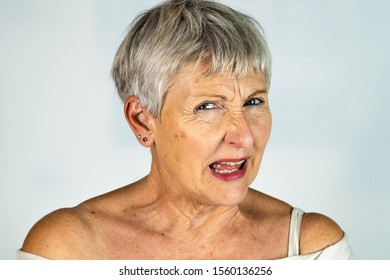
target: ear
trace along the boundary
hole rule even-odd
[[[142,145],[146,147],[150,147],[154,144],[153,127],[154,121],[154,117],[150,114],[148,110],[145,109],[141,106],[140,101],[137,97],[133,96],[129,96],[126,101],[124,105],[124,113],[127,121],[137,138]]]

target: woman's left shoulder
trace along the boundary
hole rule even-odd
[[[249,209],[256,214],[262,217],[267,216],[265,217],[270,217],[279,218],[284,217],[290,219],[292,207],[291,205],[279,199],[254,189],[250,189],[247,198],[242,205]]]
[[[301,226],[300,243],[300,254],[307,254],[321,250],[327,247],[336,243],[344,237],[344,233],[338,224],[330,218],[322,214],[316,213],[304,213]]]

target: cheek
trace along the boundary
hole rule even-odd
[[[172,141],[168,141],[169,144],[171,145],[173,154],[176,161],[179,162],[183,160],[183,154],[187,153],[186,149],[185,151],[186,146],[185,143],[187,140],[187,136],[185,132],[181,131],[176,131],[173,135],[173,137]]]
[[[178,132],[174,134],[174,138],[176,142],[178,142],[186,139],[186,137],[187,137],[185,132],[181,131],[182,132]]]
[[[214,109],[212,110],[207,110],[199,112],[196,117],[198,117],[197,118],[196,122],[210,126],[213,126],[218,125],[223,117],[225,112],[223,109]]]
[[[269,139],[271,131],[272,123],[272,119],[271,114],[267,114],[257,118],[257,119],[254,126],[253,125],[252,132],[253,134],[255,139],[256,139],[255,143],[257,143],[262,147],[264,147],[267,143]]]
[[[175,132],[171,144],[175,159],[185,166],[191,166],[191,168],[195,168],[202,167],[214,153],[217,145],[220,141],[221,136],[215,126],[211,129],[209,124],[203,124],[198,123],[197,125],[190,125],[176,126]]]
[[[203,145],[211,144],[214,138],[216,138],[216,133],[220,127],[221,119],[221,114],[216,110],[211,110],[210,112],[202,113],[204,114],[195,115],[192,113],[188,116],[182,116],[180,122],[175,123],[175,140],[179,142],[183,142],[192,143],[192,145],[202,146]]]

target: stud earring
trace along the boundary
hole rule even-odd
[[[137,138],[140,139],[141,139],[142,135],[141,137],[141,134],[138,134]]]
[[[142,140],[144,141],[142,142],[147,142],[148,140],[147,136],[146,138],[145,136]]]

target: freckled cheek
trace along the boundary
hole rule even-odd
[[[178,138],[174,146],[175,152],[175,158],[182,164],[186,166],[199,167],[199,164],[203,164],[204,160],[208,158],[214,151],[215,143],[219,143],[218,134],[215,130],[209,130],[204,127],[197,127],[197,129],[193,128],[186,131],[182,131],[177,133]]]
[[[199,156],[199,151],[202,151],[204,143],[205,143],[204,138],[201,134],[194,130],[195,131],[189,130],[191,131],[180,130],[176,129],[175,133],[171,134],[171,136],[167,137],[165,141],[166,145],[170,146],[170,151],[171,155],[176,163],[185,166],[191,166],[193,159]]]
[[[178,141],[186,139],[186,134],[183,132],[179,132],[181,133],[176,133],[174,134],[174,138],[177,142]]]

